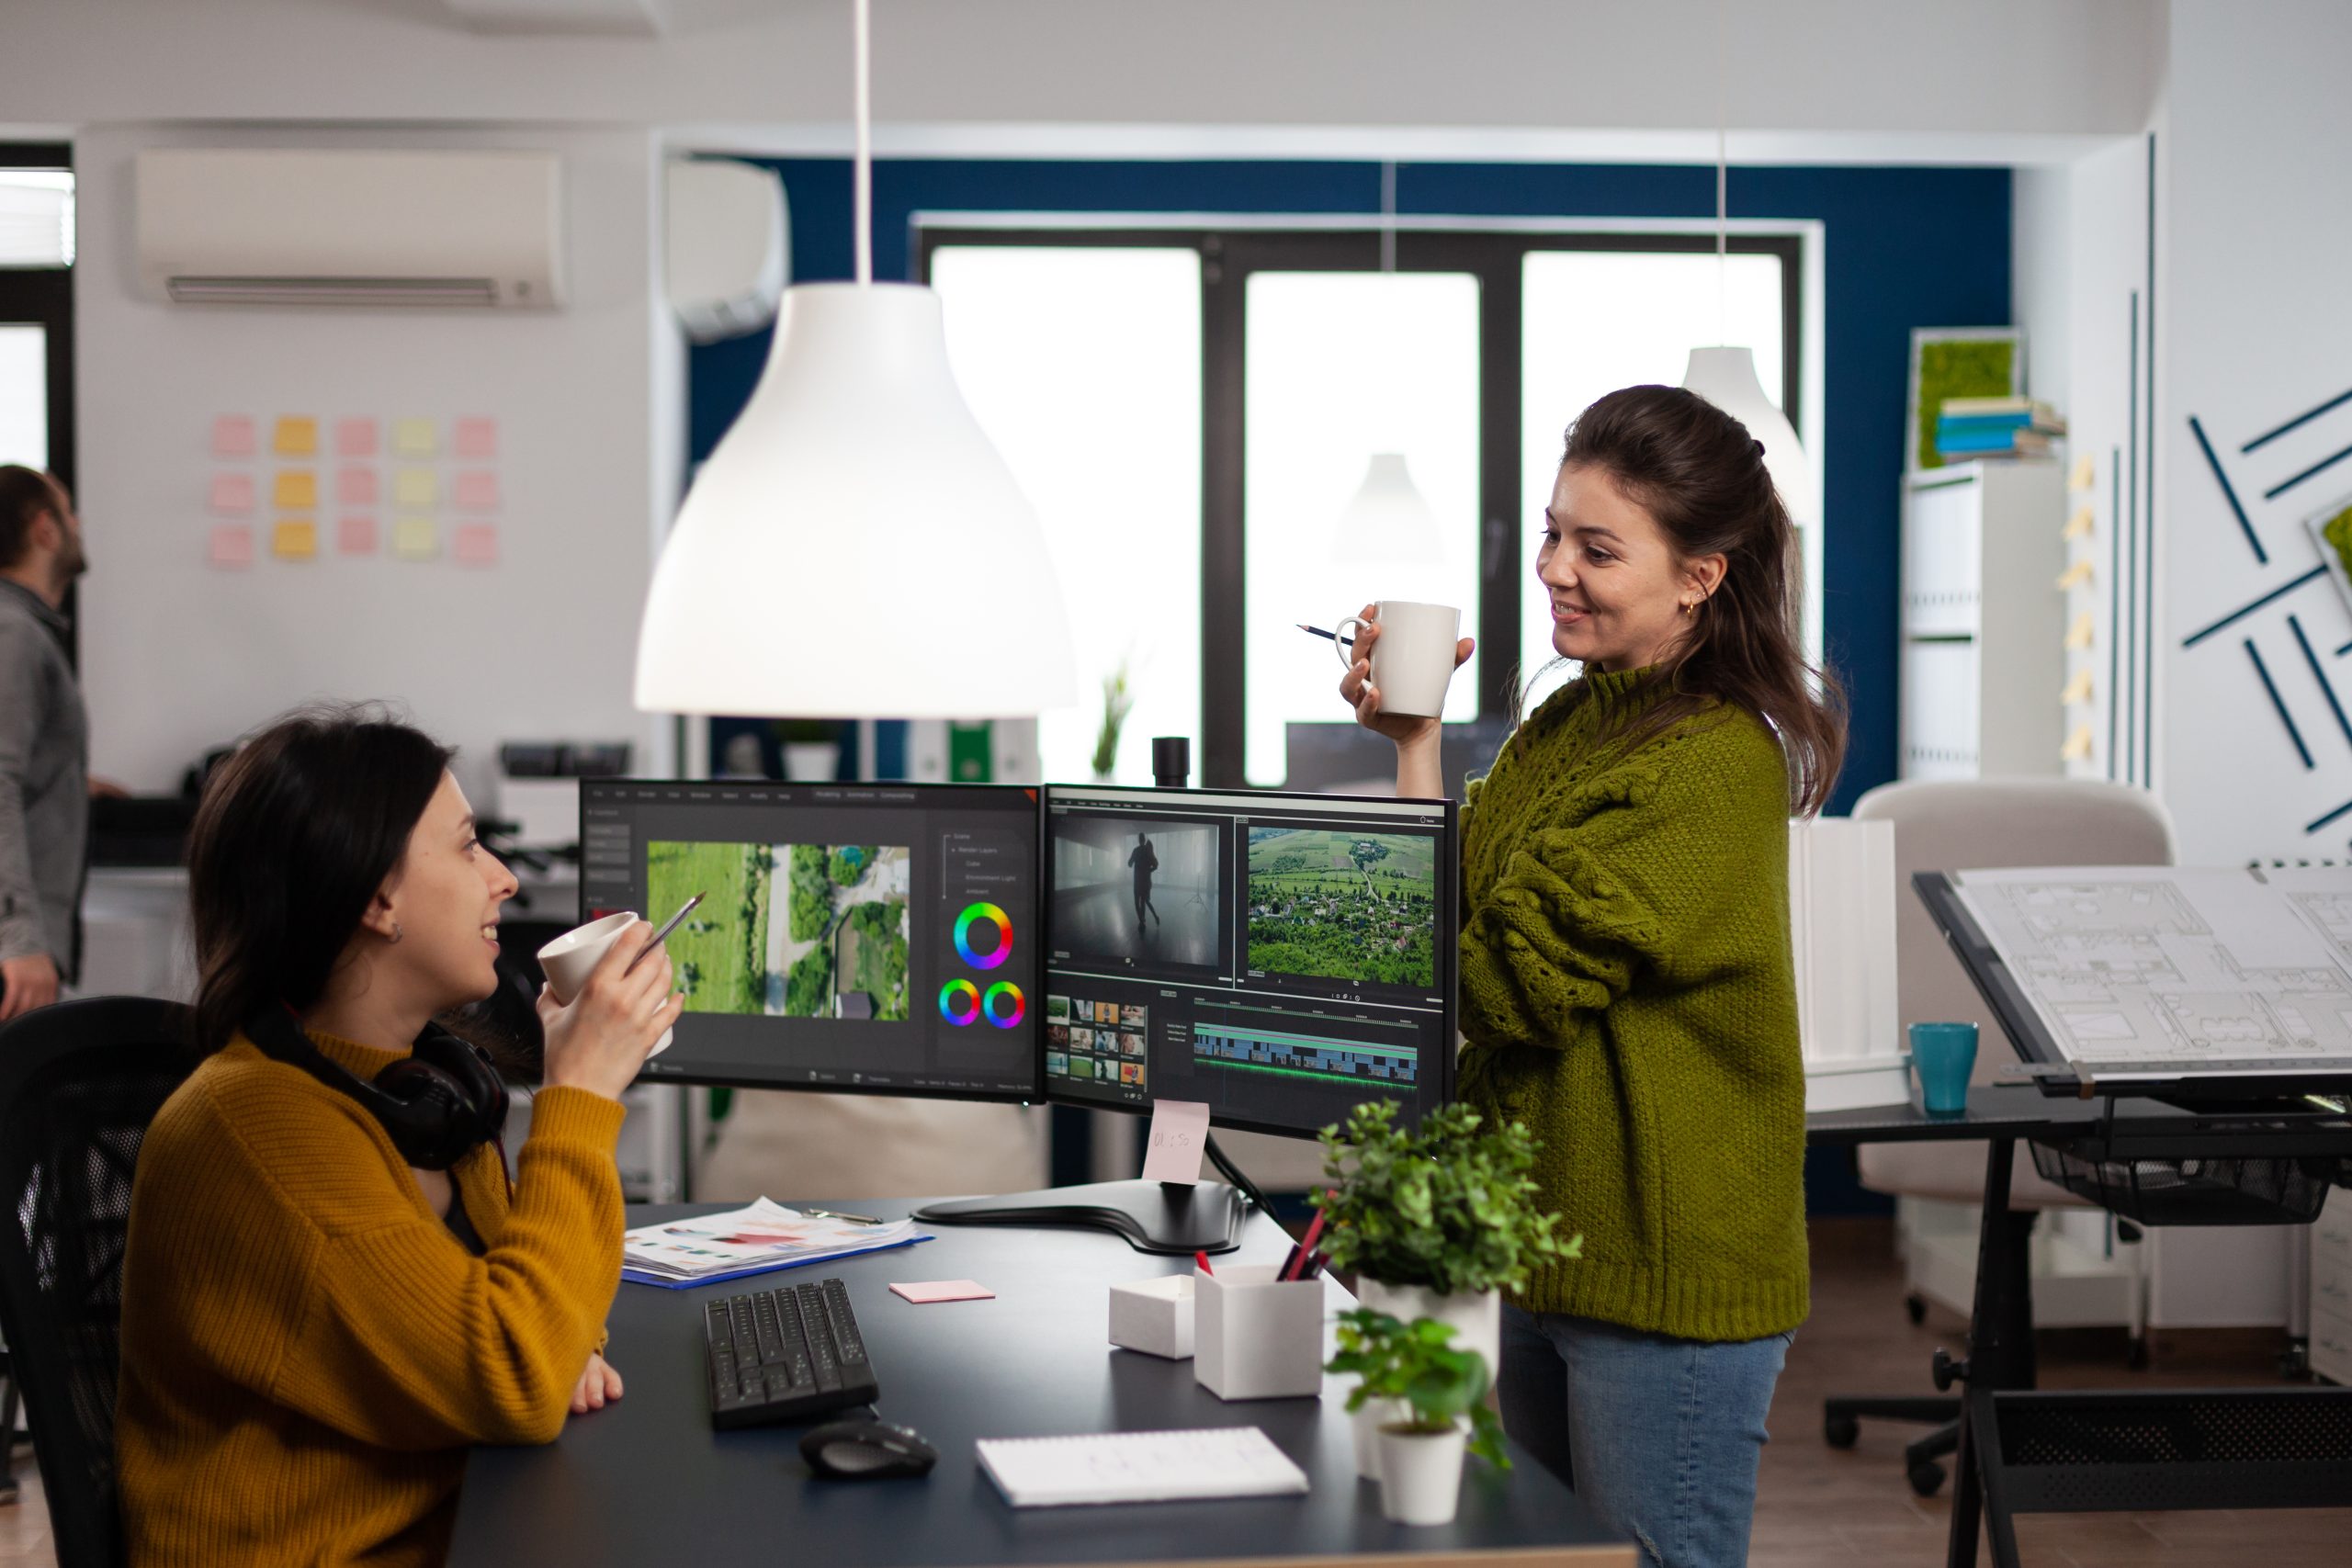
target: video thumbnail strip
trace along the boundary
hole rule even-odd
[[[1315,1036],[1221,1023],[1197,1023],[1193,1033],[1195,1066],[1272,1072],[1313,1078],[1352,1080],[1374,1079],[1411,1087],[1417,1080],[1419,1052],[1415,1046],[1396,1046]]]

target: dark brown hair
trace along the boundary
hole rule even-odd
[[[338,707],[297,711],[251,737],[209,780],[192,828],[188,852],[189,894],[198,971],[196,1034],[199,1049],[217,1052],[259,1009],[281,1003],[301,1012],[317,1004],[371,898],[397,867],[453,753],[379,709]]]
[[[1846,728],[1842,691],[1831,674],[1808,666],[1802,652],[1801,595],[1795,528],[1764,463],[1763,447],[1741,423],[1695,393],[1678,388],[1642,385],[1607,394],[1589,406],[1567,430],[1562,465],[1603,474],[1657,523],[1679,560],[1721,553],[1727,562],[1723,579],[1660,660],[1644,689],[1657,700],[1631,706],[1641,715],[1613,739],[1631,748],[1724,704],[1747,710],[1772,728],[1789,761],[1792,810],[1807,816],[1823,807],[1843,760]],[[1562,711],[1579,703],[1580,680],[1562,694]]]
[[[24,465],[0,465],[0,570],[12,569],[21,563],[29,547],[29,536],[34,521],[45,513],[55,513],[59,505],[59,486],[48,474]]]

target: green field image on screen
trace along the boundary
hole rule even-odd
[[[1248,967],[1254,972],[1424,987],[1434,986],[1435,840],[1421,836],[1254,827],[1250,831],[1248,877]]]
[[[697,890],[707,893],[705,904],[667,939],[688,1012],[892,1021],[910,1018],[908,988],[910,851],[904,846],[727,843],[654,841],[648,845],[647,899],[653,909],[673,909]]]

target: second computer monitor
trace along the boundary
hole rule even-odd
[[[1049,785],[1046,797],[1045,1084],[1054,1100],[1143,1111],[1157,1098],[1208,1102],[1214,1124],[1295,1134],[1317,1131],[1366,1099],[1396,1098],[1409,1122],[1449,1100],[1453,1087],[1456,860],[1453,809],[1450,802]]]

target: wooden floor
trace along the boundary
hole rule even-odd
[[[1928,1501],[1915,1497],[1902,1474],[1901,1450],[1922,1427],[1867,1421],[1856,1449],[1833,1451],[1821,1438],[1821,1402],[1828,1393],[1934,1393],[1928,1361],[1936,1346],[1961,1349],[1962,1323],[1931,1310],[1926,1325],[1913,1326],[1904,1311],[1901,1268],[1892,1256],[1889,1222],[1832,1219],[1814,1224],[1814,1316],[1797,1337],[1777,1392],[1760,1481],[1750,1568],[1928,1568],[1944,1563],[1949,1490]],[[2352,1509],[2335,1510],[2121,1514],[2028,1517],[2018,1522],[2024,1561],[2033,1568],[2340,1568],[2352,1562]],[[2137,1374],[2125,1369],[2121,1331],[2043,1335],[2038,1343],[2042,1384],[2052,1388],[2244,1385],[2275,1380],[2276,1335],[2216,1331],[2154,1337],[2152,1368]],[[28,1452],[17,1456],[24,1500],[0,1511],[0,1568],[54,1562],[38,1474]]]
[[[1776,1393],[1760,1477],[1750,1568],[1926,1568],[1945,1563],[1950,1484],[1933,1499],[1916,1498],[1903,1475],[1902,1449],[1927,1428],[1908,1423],[1867,1422],[1853,1450],[1831,1450],[1822,1439],[1821,1401],[1830,1393],[1934,1395],[1928,1359],[1938,1345],[1961,1353],[1964,1323],[1931,1308],[1926,1325],[1914,1327],[1903,1309],[1902,1270],[1891,1249],[1891,1221],[1830,1220],[1814,1224],[1814,1314],[1796,1338]],[[2018,1521],[2021,1556],[2033,1568],[2342,1568],[2352,1563],[2352,1509],[2029,1516]],[[2277,1381],[2278,1335],[2247,1331],[2204,1331],[2152,1337],[2152,1366],[2140,1373],[2127,1370],[2120,1329],[2043,1334],[2036,1339],[2041,1384],[2050,1388],[2249,1385]]]

